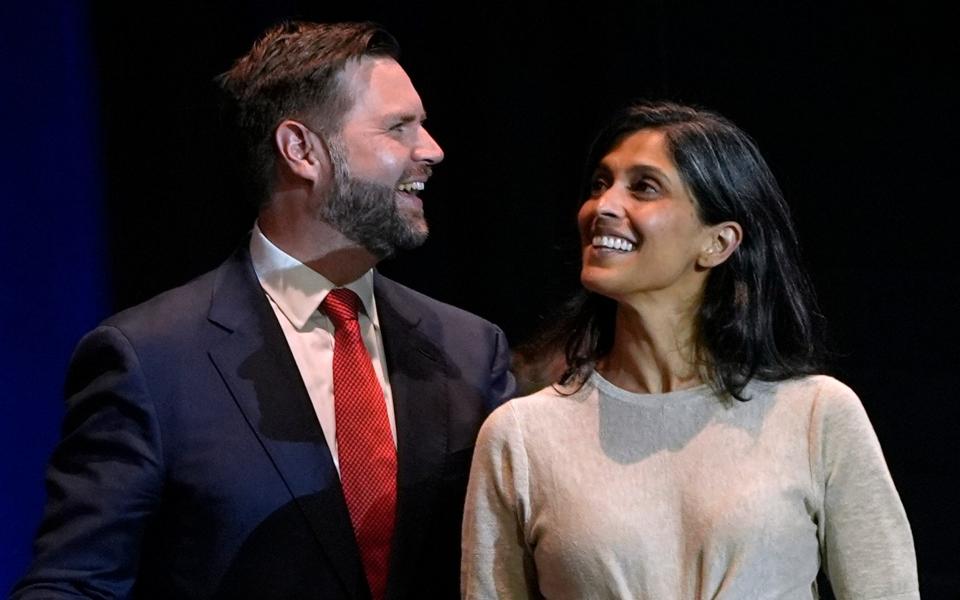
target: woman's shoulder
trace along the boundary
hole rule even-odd
[[[779,400],[787,400],[807,406],[816,415],[820,415],[820,419],[845,418],[861,419],[865,414],[863,404],[860,398],[850,386],[830,375],[819,374],[805,376],[770,384],[760,384],[770,386]]]
[[[846,403],[853,402],[859,403],[860,399],[850,386],[830,375],[805,375],[801,377],[774,382],[758,382],[757,387],[761,390],[768,389],[778,395],[793,396],[801,396],[813,401]]]
[[[564,413],[571,408],[581,405],[588,398],[593,386],[587,381],[582,384],[566,385],[555,384],[544,387],[532,393],[510,399],[491,413],[484,424],[485,428],[521,427],[562,418]]]

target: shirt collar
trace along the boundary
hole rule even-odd
[[[255,224],[251,235],[250,252],[254,268],[263,289],[297,330],[303,330],[328,293],[337,286],[325,277],[274,245]],[[357,294],[367,315],[377,330],[379,326],[373,290],[373,269],[370,269],[358,279],[343,286]]]

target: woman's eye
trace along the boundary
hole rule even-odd
[[[660,193],[659,187],[653,182],[646,180],[640,180],[631,185],[631,189],[634,193],[645,196],[654,196]]]
[[[606,181],[601,178],[594,178],[590,184],[590,191],[592,198],[600,195],[606,190],[608,186]]]

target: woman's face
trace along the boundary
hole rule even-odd
[[[668,151],[664,132],[649,129],[635,132],[624,138],[602,158],[593,175],[590,195],[579,211],[578,220],[583,254],[581,280],[587,289],[619,301],[628,301],[642,297],[659,301],[688,303],[698,298],[705,284],[707,270],[698,266],[698,262],[711,246],[710,228],[702,223],[691,198]]]

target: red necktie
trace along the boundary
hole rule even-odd
[[[334,325],[333,382],[337,446],[341,483],[373,600],[382,600],[385,595],[391,540],[394,527],[396,498],[396,452],[382,391],[360,334],[357,313],[360,301],[356,294],[345,288],[331,290],[321,305]]]

